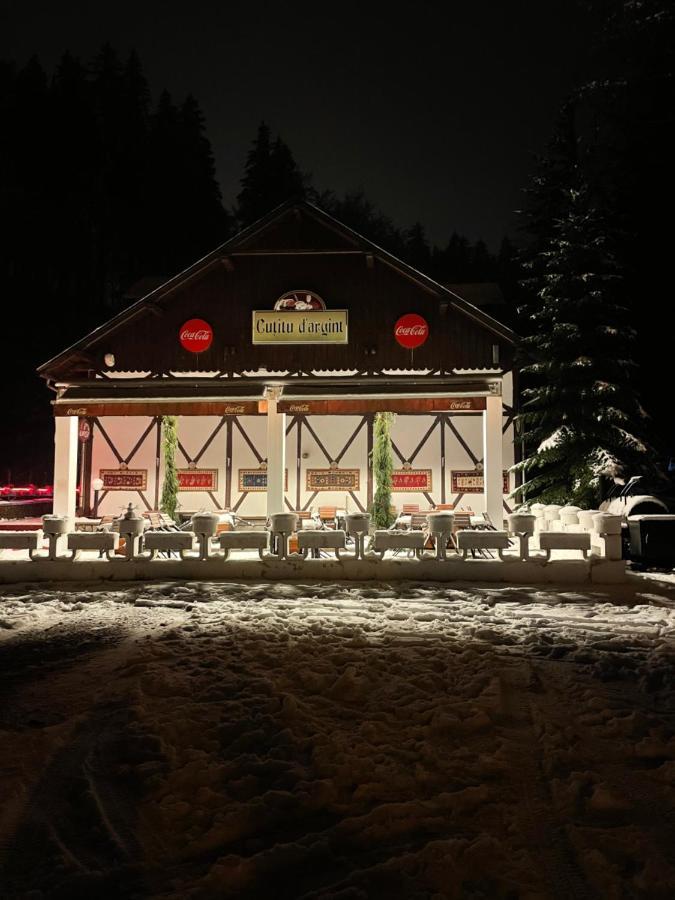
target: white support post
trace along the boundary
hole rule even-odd
[[[486,398],[486,409],[483,414],[483,441],[484,493],[485,509],[492,522],[497,529],[502,530],[504,521],[503,490],[502,428],[502,395],[491,395]]]
[[[280,389],[276,387],[268,387],[266,391],[267,405],[267,513],[268,517],[275,514],[284,512],[285,453],[286,414],[277,412],[277,404],[280,394]]]
[[[69,517],[73,530],[76,508],[77,466],[78,434],[78,416],[56,416],[55,421],[53,499],[53,512],[57,515]]]

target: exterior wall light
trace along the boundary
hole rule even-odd
[[[99,492],[103,489],[104,485],[103,481],[100,477],[92,480],[92,487],[94,491],[94,501],[93,510],[92,510],[94,518],[96,518],[98,514],[99,498]]]
[[[115,355],[112,353],[106,353],[104,357],[104,361],[106,366],[111,367],[115,365]]]

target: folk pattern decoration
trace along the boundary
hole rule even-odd
[[[198,491],[216,491],[218,488],[218,469],[201,469],[197,468],[191,469],[178,469],[177,472],[179,490],[183,492]]]
[[[99,475],[103,483],[103,490],[108,491],[116,491],[129,490],[146,491],[148,469],[123,469],[101,469]]]
[[[267,473],[266,469],[256,468],[238,469],[238,490],[243,493],[256,492],[265,492],[267,489]],[[285,470],[285,481],[284,490],[288,491],[288,470]]]
[[[457,470],[452,472],[451,478],[452,492],[466,494],[481,494],[484,490],[484,479],[483,474],[472,470],[461,471]],[[509,493],[509,480],[507,471],[503,471],[503,493]]]
[[[306,469],[306,490],[314,492],[323,491],[360,491],[360,469],[349,469],[329,468],[327,469]]]
[[[392,491],[397,492],[432,492],[432,469],[399,469],[392,472]]]

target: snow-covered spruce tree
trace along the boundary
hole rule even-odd
[[[391,511],[392,493],[393,453],[391,439],[391,427],[394,420],[394,414],[386,412],[376,414],[374,422],[374,439],[372,455],[373,471],[376,484],[376,489],[371,510],[372,521],[378,528],[388,528],[392,523],[394,518]]]
[[[573,502],[583,506],[595,506],[601,498],[601,478],[652,471],[651,455],[640,437],[646,419],[632,384],[631,344],[635,335],[628,322],[621,267],[615,256],[611,229],[593,199],[588,186],[578,173],[564,192],[566,209],[555,219],[548,239],[540,248],[530,270],[537,287],[538,309],[530,308],[531,330],[521,344],[527,360],[522,369],[528,382],[518,422],[525,438],[526,458],[515,467],[523,473],[523,484],[516,492],[518,498],[548,502]]]
[[[160,507],[161,511],[174,520],[177,507],[178,482],[175,459],[177,444],[177,421],[175,416],[163,416],[162,420],[164,467],[164,474]]]

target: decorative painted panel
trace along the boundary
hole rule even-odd
[[[482,494],[484,489],[484,481],[483,474],[475,470],[457,471],[452,472],[451,480],[453,492],[467,494]],[[503,470],[503,489],[504,493],[508,493],[510,489],[508,472]]]
[[[432,492],[432,469],[415,469],[409,468],[396,470],[392,474],[392,492]]]
[[[218,488],[218,469],[207,469],[190,468],[177,470],[177,475],[179,487],[179,491],[183,492],[206,491],[216,491]]]
[[[267,489],[267,471],[264,467],[254,469],[238,469],[238,490],[241,492],[265,492]],[[285,485],[284,490],[288,491],[288,471],[286,468],[285,473]]]
[[[347,469],[329,468],[327,469],[306,469],[306,490],[311,491],[360,491],[360,469]]]
[[[148,473],[147,469],[136,469],[121,468],[117,469],[100,469],[99,476],[103,482],[103,490],[108,491],[139,490],[144,492],[147,488],[147,477]]]

